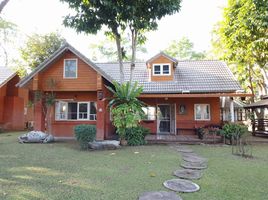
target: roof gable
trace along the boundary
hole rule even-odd
[[[146,64],[153,62],[154,60],[161,56],[165,57],[166,58],[176,64],[174,65],[175,67],[178,62],[178,60],[168,55],[163,52],[161,52],[159,53],[148,60],[147,59]]]
[[[113,79],[97,66],[90,60],[77,50],[68,43],[67,42],[55,52],[47,59],[32,71],[30,74],[23,78],[21,80],[16,86],[22,87],[26,84],[37,74],[45,69],[51,64],[54,62],[60,57],[67,51],[69,50],[70,51],[82,60],[87,64],[92,67],[95,71],[99,73],[105,78],[110,81]]]
[[[0,87],[2,87],[4,85],[16,75],[16,72],[14,72],[7,67],[3,66],[0,66]]]

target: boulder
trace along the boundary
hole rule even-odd
[[[18,141],[21,143],[46,143],[54,141],[54,137],[51,135],[45,133],[41,131],[31,131],[18,137]]]
[[[89,142],[89,149],[96,150],[114,150],[120,148],[120,142],[115,140],[105,140],[103,141],[97,141]]]

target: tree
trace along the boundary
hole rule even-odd
[[[42,107],[42,110],[45,117],[45,124],[46,132],[48,132],[48,134],[52,134],[52,110],[56,100],[56,97],[54,91],[57,87],[58,82],[57,81],[57,80],[51,78],[46,81],[46,83],[47,87],[51,90],[48,92],[42,93],[44,92],[37,90],[38,91],[34,91],[34,97],[33,102],[30,102],[30,105],[35,105],[33,104],[41,103]]]
[[[42,63],[64,44],[65,40],[57,33],[50,33],[45,35],[35,34],[29,37],[25,44],[25,46],[19,50],[21,59],[17,61],[17,68],[18,68],[21,76],[25,75],[27,70],[32,70]]]
[[[114,41],[114,39],[110,37],[106,37],[104,40],[100,41],[97,42],[90,45],[90,48],[92,52],[92,56],[93,60],[98,60],[103,59],[107,60],[111,62],[116,62],[118,59],[116,47]],[[122,36],[122,57],[123,61],[129,61],[131,58],[131,53],[130,55],[131,50],[131,46],[130,39],[128,36]],[[143,47],[141,43],[138,43],[137,48],[137,53],[141,53],[142,54],[147,52],[146,48],[144,47]],[[139,60],[139,58],[136,59]]]
[[[8,47],[11,45],[16,35],[17,31],[17,27],[14,23],[7,21],[0,17],[0,47],[1,51],[0,55],[1,61],[2,59],[4,63],[0,63],[3,64],[6,66],[10,65],[9,64],[9,60],[10,60],[8,51],[9,49]]]
[[[109,91],[113,94],[113,97],[108,104],[111,109],[112,114],[113,118],[113,123],[116,128],[117,128],[117,132],[122,140],[124,140],[126,136],[126,130],[129,128],[137,127],[139,122],[141,121],[144,114],[142,108],[145,104],[137,98],[142,93],[143,89],[143,88],[138,86],[137,82],[136,81],[132,88],[129,82],[119,84],[115,81],[114,84],[115,89],[111,87],[107,87]]]
[[[135,67],[137,40],[145,41],[144,31],[155,30],[157,27],[157,20],[159,20],[163,17],[179,11],[181,0],[157,0],[151,1],[137,0],[133,1],[123,0],[118,1],[108,0],[101,1],[79,0],[60,0],[68,3],[70,8],[74,9],[77,13],[73,16],[69,15],[65,17],[64,24],[69,27],[75,28],[79,32],[83,32],[93,34],[95,34],[104,27],[108,29],[106,33],[114,37],[116,42],[117,48],[118,60],[120,68],[120,82],[124,83],[124,75],[122,48],[121,44],[122,40],[121,34],[128,28],[130,30],[132,47],[131,72],[130,81],[131,83],[133,71]]]
[[[2,0],[0,3],[0,15],[2,11],[9,1],[10,0]]]
[[[268,51],[268,25],[267,21],[268,17],[268,0],[256,1],[258,0],[229,0],[227,6],[224,11],[224,19],[220,22],[215,31],[217,35],[216,39],[213,44],[214,48],[220,50],[221,54],[220,57],[236,65],[235,71],[239,77],[242,77],[241,82],[245,89],[250,88],[253,94],[257,92],[258,87],[258,93],[263,95],[267,94],[267,83],[268,79],[266,71],[267,71]],[[244,79],[248,79],[247,83]]]
[[[169,46],[164,50],[164,52],[173,57],[182,60],[198,60],[203,59],[206,57],[205,52],[197,52],[193,50],[194,46],[194,44],[186,37],[182,37],[179,41],[173,40]]]

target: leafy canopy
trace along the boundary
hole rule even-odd
[[[172,14],[176,12],[180,9],[180,0],[157,0],[151,1],[137,0],[133,1],[125,0],[120,0],[116,1],[112,0],[105,0],[101,1],[97,0],[60,0],[68,3],[70,8],[74,9],[77,13],[74,15],[69,14],[64,20],[65,25],[76,29],[78,32],[82,32],[96,34],[101,28],[106,27],[110,30],[115,31],[115,29],[119,28],[124,31],[129,25],[136,29],[143,30],[153,30],[157,28],[157,20],[159,20],[166,15]]]
[[[250,87],[252,91],[256,91],[256,86],[265,93],[266,88],[267,74],[265,71],[267,71],[268,51],[268,0],[229,0],[227,6],[224,11],[224,18],[216,28],[217,37],[213,45],[217,52],[220,52],[220,58],[224,59],[237,65],[234,69],[238,77],[244,77],[240,79],[245,89]],[[246,85],[244,79],[248,80]]]
[[[48,58],[57,50],[63,45],[65,41],[63,37],[60,34],[51,32],[53,33],[45,34],[47,35],[34,34],[28,38],[26,42],[24,47],[20,48],[20,54],[21,60],[18,61],[18,67],[23,75],[24,74],[25,74],[28,67],[31,70],[35,68],[43,62]]]
[[[182,37],[179,41],[173,40],[169,46],[164,50],[164,52],[173,57],[182,60],[198,60],[203,59],[206,57],[205,52],[197,52],[193,50],[194,46],[194,44],[186,37]]]

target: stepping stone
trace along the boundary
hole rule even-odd
[[[139,200],[182,200],[182,198],[178,196],[175,192],[158,191],[155,191],[151,192],[146,192],[142,194],[139,198]]]
[[[200,179],[202,176],[202,172],[200,170],[184,169],[180,169],[175,171],[174,170],[174,175],[180,178],[192,180],[195,179]]]
[[[192,181],[181,179],[170,179],[172,180],[168,180],[163,183],[164,186],[169,189],[178,192],[187,192],[185,193],[195,192],[199,190],[201,188],[197,184],[192,182]]]
[[[189,162],[198,163],[202,163],[207,162],[207,159],[197,156],[193,156],[189,155],[190,156],[183,156],[183,160]]]
[[[208,168],[207,167],[207,164],[206,163],[202,163],[188,162],[183,162],[181,165],[181,167],[188,169],[195,169],[199,170]]]
[[[199,156],[197,154],[193,152],[189,153],[182,152],[182,156]]]
[[[182,147],[184,148],[180,147],[182,148],[177,148],[178,153],[179,152],[186,153],[193,153],[193,150],[191,149],[186,148]]]

